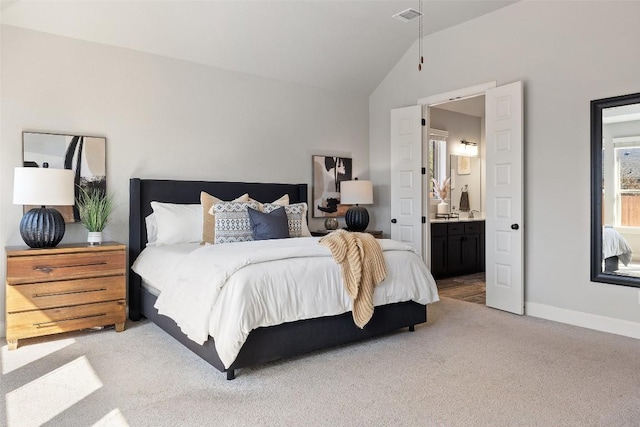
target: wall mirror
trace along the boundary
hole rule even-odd
[[[591,219],[591,281],[640,287],[640,93],[591,101]]]

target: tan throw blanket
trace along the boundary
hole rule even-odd
[[[345,230],[336,230],[320,239],[320,244],[329,248],[335,261],[340,265],[345,288],[353,301],[353,318],[356,325],[362,329],[372,317],[374,311],[373,296],[375,286],[386,278],[386,267],[380,245],[373,236],[367,233],[349,232]]]

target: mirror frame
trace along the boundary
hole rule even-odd
[[[604,109],[608,108],[640,103],[640,93],[636,93],[591,101],[591,281],[596,282],[636,287],[640,287],[640,277],[621,276],[612,274],[608,274],[603,271],[602,264],[602,209],[603,205],[602,198],[602,185],[603,175],[602,164],[603,160],[602,151],[603,147],[602,140],[602,114]]]

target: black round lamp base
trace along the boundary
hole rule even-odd
[[[369,221],[369,216],[368,212],[365,207],[355,206],[351,206],[347,211],[345,215],[345,220],[347,227],[349,231],[360,232],[365,231],[368,225]]]
[[[42,207],[32,209],[25,214],[20,223],[20,233],[25,243],[32,248],[46,248],[55,247],[63,238],[65,231],[65,222],[60,212],[54,209]]]

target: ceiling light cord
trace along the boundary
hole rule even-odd
[[[423,13],[422,0],[418,0],[419,4],[418,6],[419,12],[419,29],[418,33],[419,41],[419,47],[418,70],[421,71],[422,69],[422,65],[424,61],[423,56],[422,38],[423,36]]]

